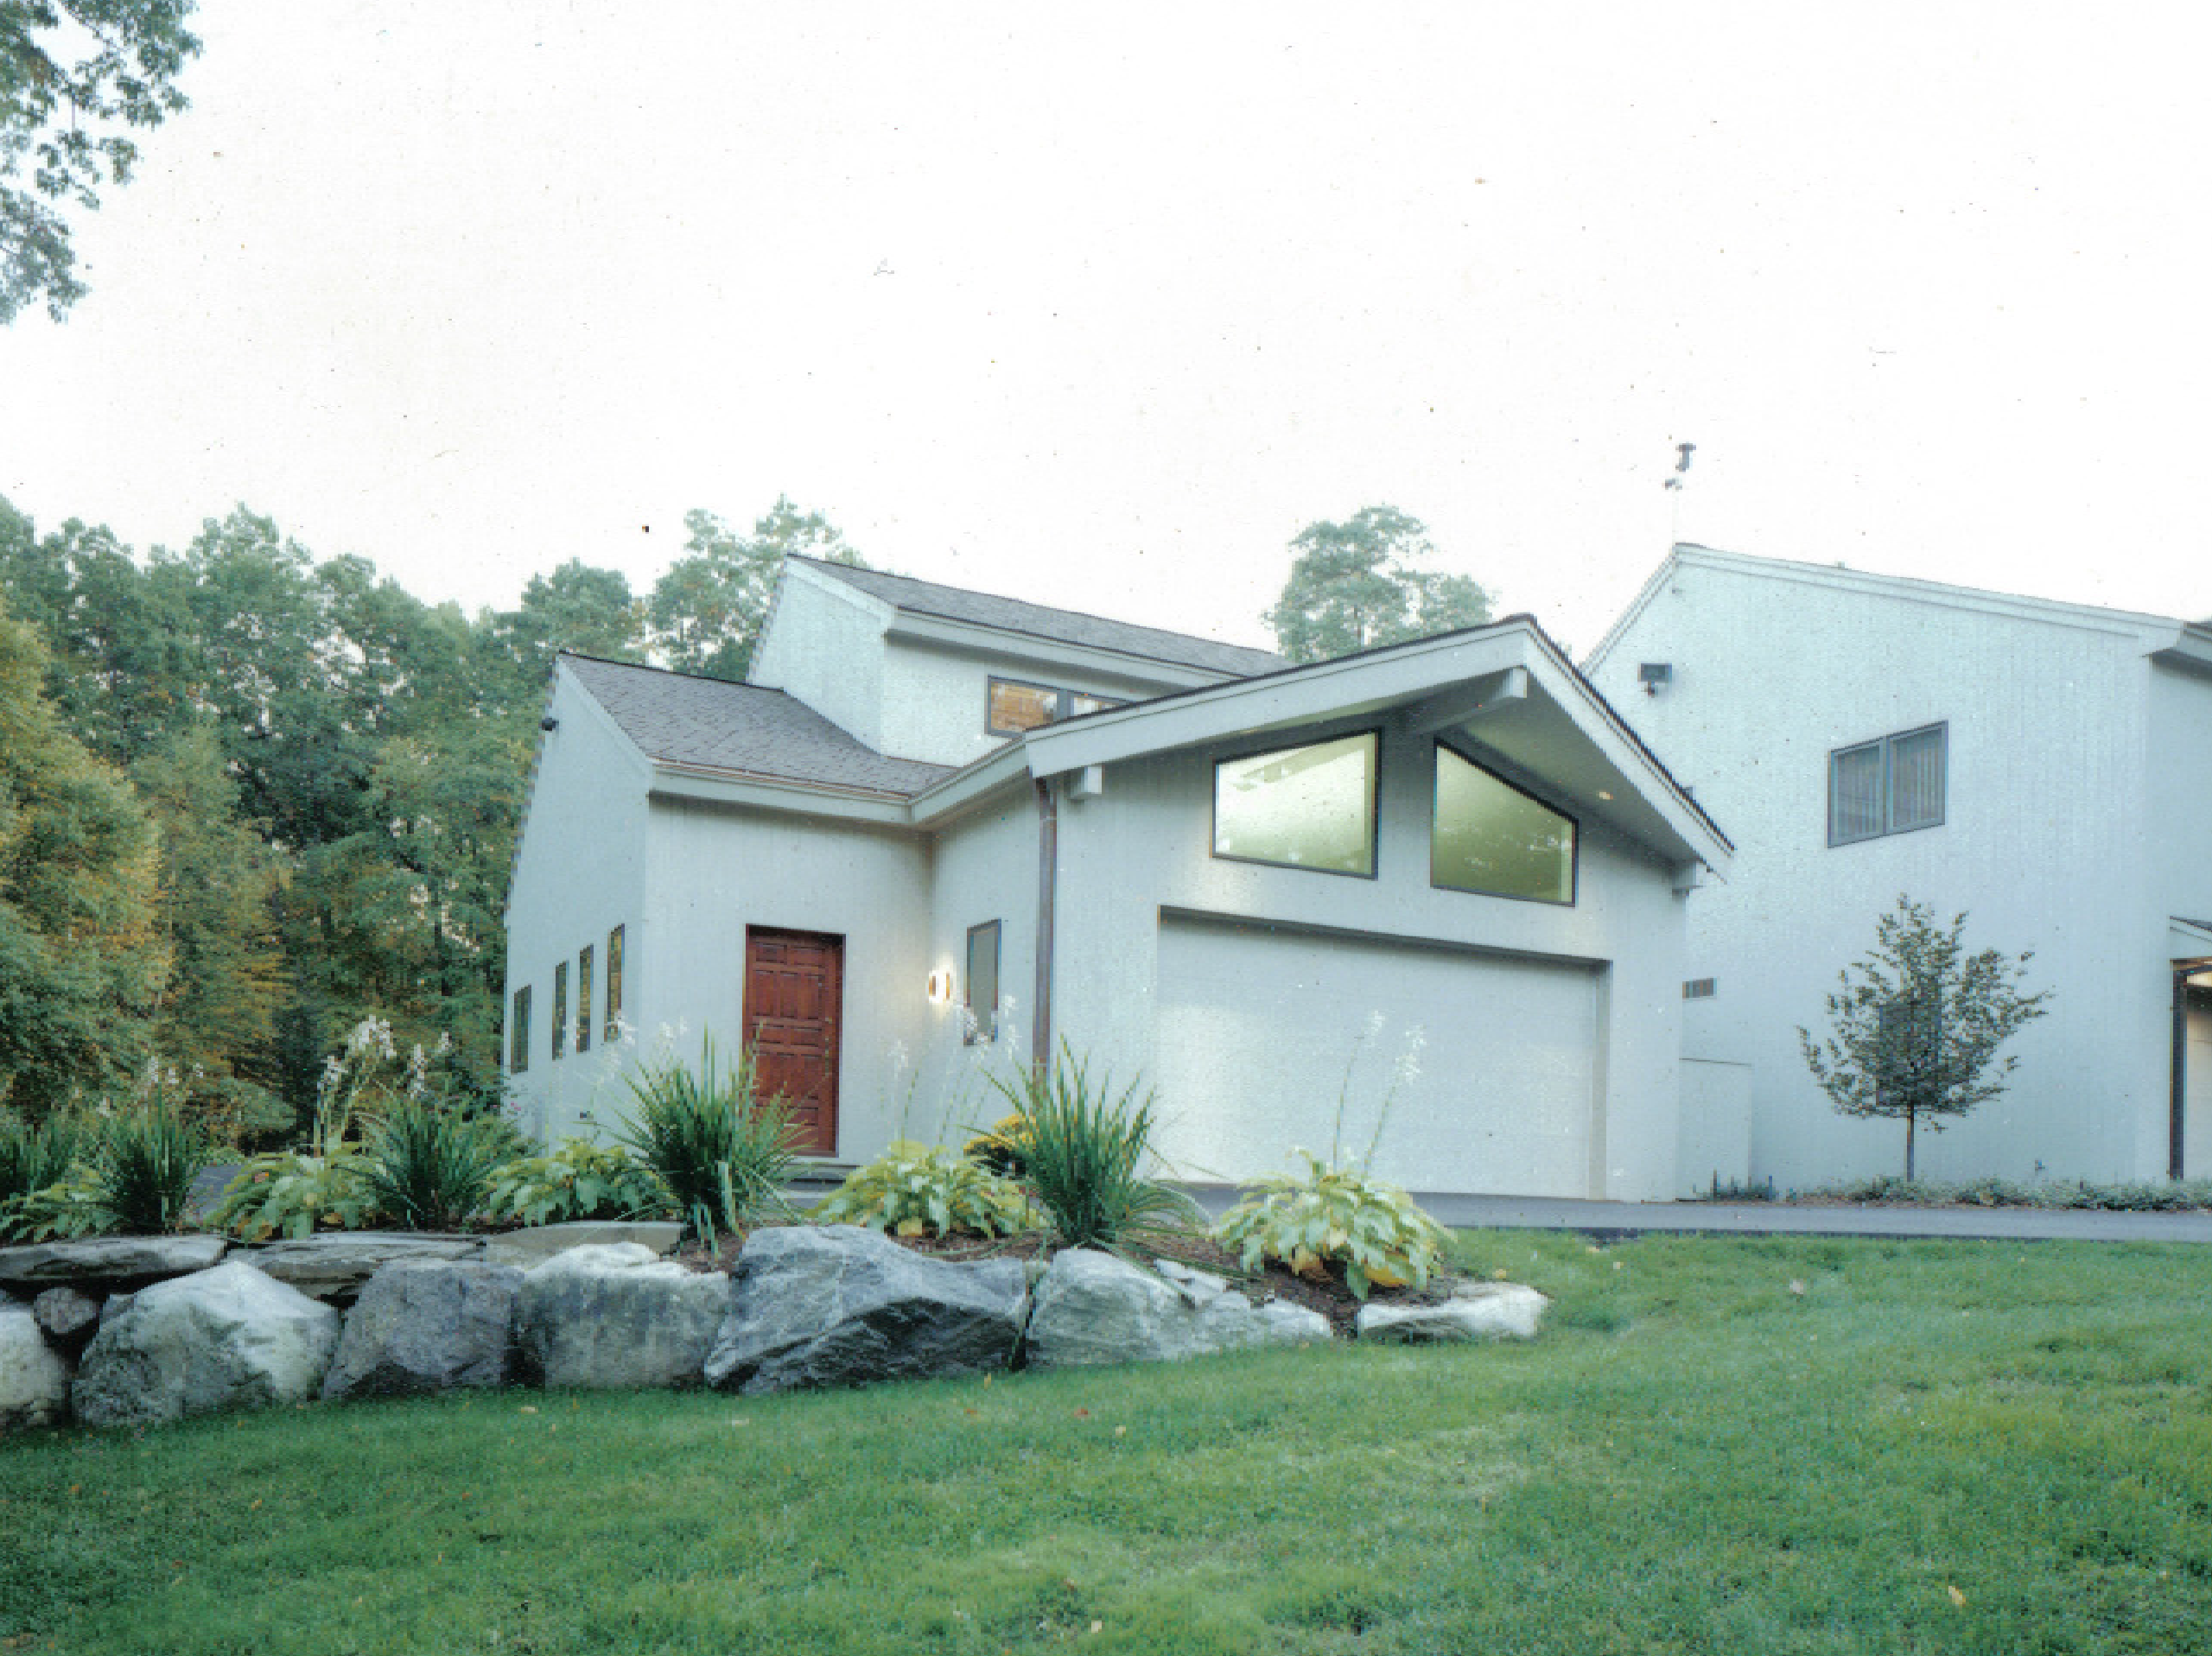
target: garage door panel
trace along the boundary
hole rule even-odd
[[[1159,940],[1157,1082],[1166,1150],[1186,1177],[1236,1179],[1286,1169],[1294,1144],[1328,1155],[1343,1098],[1342,1153],[1349,1159],[1366,1152],[1385,1094],[1393,1099],[1373,1164],[1376,1173],[1414,1189],[1582,1196],[1590,1190],[1597,1050],[1597,971],[1591,967],[1373,940],[1164,917]],[[1421,1045],[1408,1065],[1408,1042],[1418,1029]]]

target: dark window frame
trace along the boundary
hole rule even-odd
[[[1830,848],[1945,826],[1948,817],[1948,720],[1940,720],[1828,750],[1827,777],[1827,844]],[[1895,754],[1897,743],[1935,733],[1939,739],[1938,772],[1941,800],[1934,820],[1901,827],[1895,824]],[[1880,815],[1882,825],[1869,833],[1839,834],[1836,789],[1839,762],[1847,756],[1872,751],[1879,752]]]
[[[996,737],[1018,737],[1034,728],[1042,728],[1078,715],[1074,709],[1077,698],[1087,698],[1104,704],[1088,712],[1096,713],[1128,704],[1126,698],[1109,697],[1098,693],[993,674],[987,676],[984,727],[986,734]],[[1046,693],[1052,698],[1053,714],[1041,726],[1011,727],[998,726],[992,721],[993,691],[1001,685]]]
[[[963,1031],[963,1044],[985,1044],[996,1041],[999,993],[1002,989],[1003,934],[1001,923],[996,919],[968,927],[966,953],[963,963],[963,1002],[969,1015]],[[979,1010],[976,1006],[974,994],[976,952],[978,936],[988,930],[991,935],[994,994],[991,1006]]]
[[[1459,744],[1440,736],[1432,740],[1431,764],[1432,771],[1429,882],[1431,889],[1501,900],[1535,903],[1549,906],[1572,908],[1579,904],[1581,822],[1579,815],[1503,775],[1468,752]],[[1565,821],[1571,829],[1569,894],[1564,898],[1532,896],[1445,883],[1439,879],[1437,868],[1437,828],[1442,770],[1437,756],[1446,751],[1513,792]]]
[[[566,1029],[568,1012],[569,963],[565,959],[556,963],[554,970],[550,1050],[550,1061],[558,1061],[565,1055]]]
[[[1217,756],[1212,761],[1209,792],[1209,850],[1213,860],[1374,881],[1380,876],[1380,816],[1383,788],[1383,726],[1378,726],[1352,729],[1304,740],[1248,746]],[[1373,771],[1369,803],[1367,830],[1369,867],[1363,872],[1224,853],[1218,849],[1219,771],[1224,765],[1268,755],[1287,752],[1363,736],[1374,741]]]
[[[525,984],[513,990],[511,1002],[509,1039],[509,1074],[520,1075],[528,1071],[530,1057],[530,1023],[531,1006],[532,986]]]
[[[620,1041],[623,1000],[626,923],[611,928],[607,939],[607,966],[603,1040],[609,1042]]]
[[[577,959],[576,986],[576,1017],[574,1050],[579,1056],[590,1051],[593,1033],[592,1012],[594,972],[596,963],[594,945],[587,944],[581,949]]]

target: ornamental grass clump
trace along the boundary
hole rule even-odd
[[[1203,1212],[1188,1196],[1146,1175],[1155,1120],[1154,1097],[1134,1082],[1115,1094],[1109,1072],[1092,1078],[1087,1061],[1077,1060],[1063,1043],[1057,1063],[1021,1069],[1012,1082],[995,1076],[992,1084],[1014,1105],[1027,1144],[1023,1183],[1042,1210],[1056,1242],[1064,1247],[1111,1248],[1137,1230],[1183,1228],[1203,1220]]]
[[[185,1228],[195,1181],[213,1159],[214,1147],[210,1139],[156,1088],[133,1107],[103,1122],[89,1161],[93,1183],[93,1204],[104,1221],[102,1229],[110,1234],[162,1235]]]
[[[899,1139],[868,1164],[855,1171],[811,1212],[818,1223],[850,1223],[906,1236],[970,1234],[990,1239],[1028,1229],[1035,1215],[1021,1186],[946,1148]]]
[[[798,1157],[787,1105],[780,1094],[760,1098],[754,1056],[743,1050],[733,1063],[721,1062],[709,1036],[696,1074],[673,1060],[649,1066],[626,1081],[638,1106],[635,1117],[624,1121],[619,1141],[656,1174],[693,1235],[709,1240],[717,1229],[740,1234],[772,1212],[791,1212],[782,1192],[797,1169]]]
[[[428,1096],[404,1098],[371,1126],[353,1171],[370,1204],[390,1216],[402,1229],[449,1232],[464,1227],[486,1199],[494,1174],[522,1148],[512,1126],[499,1117],[470,1117],[449,1101]]]
[[[87,1145],[89,1135],[84,1120],[72,1113],[60,1111],[35,1126],[12,1117],[0,1119],[0,1228],[10,1203],[59,1183]]]

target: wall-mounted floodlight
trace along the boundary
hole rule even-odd
[[[927,999],[932,1005],[944,1006],[950,1003],[953,992],[953,974],[950,968],[941,968],[931,972],[927,979],[926,992]]]
[[[540,723],[541,730],[550,733],[558,727],[559,720],[549,714],[542,718]]]
[[[1643,663],[1639,668],[1639,680],[1648,696],[1655,696],[1670,685],[1672,677],[1671,663]]]

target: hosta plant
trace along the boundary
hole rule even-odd
[[[1363,1173],[1333,1166],[1300,1149],[1294,1153],[1307,1164],[1306,1173],[1278,1175],[1261,1182],[1215,1225],[1211,1234],[1224,1246],[1237,1253],[1245,1269],[1256,1271],[1266,1259],[1279,1260],[1300,1274],[1319,1279],[1338,1266],[1355,1297],[1364,1301],[1372,1287],[1425,1286],[1436,1265],[1446,1233],[1402,1189]]]
[[[266,1153],[248,1158],[207,1215],[209,1226],[249,1243],[305,1237],[321,1228],[367,1228],[380,1217],[373,1195],[359,1176],[359,1155],[357,1146],[334,1140],[324,1155],[291,1151]]]
[[[480,1210],[486,1221],[531,1226],[594,1220],[612,1221],[672,1217],[677,1210],[659,1178],[621,1145],[600,1145],[582,1139],[569,1138],[550,1155],[525,1156],[507,1162],[493,1174]]]
[[[992,1173],[1019,1179],[1025,1171],[1029,1141],[1021,1115],[1018,1112],[1004,1116],[986,1131],[969,1139],[963,1148],[963,1155]]]
[[[902,1140],[893,1143],[882,1155],[849,1175],[841,1186],[815,1208],[812,1216],[819,1222],[855,1224],[907,1236],[969,1234],[991,1238],[1027,1229],[1034,1216],[1021,1187],[951,1150]]]
[[[0,1202],[0,1241],[34,1242],[71,1240],[105,1234],[110,1228],[99,1178],[87,1161],[73,1162],[52,1183]]]

